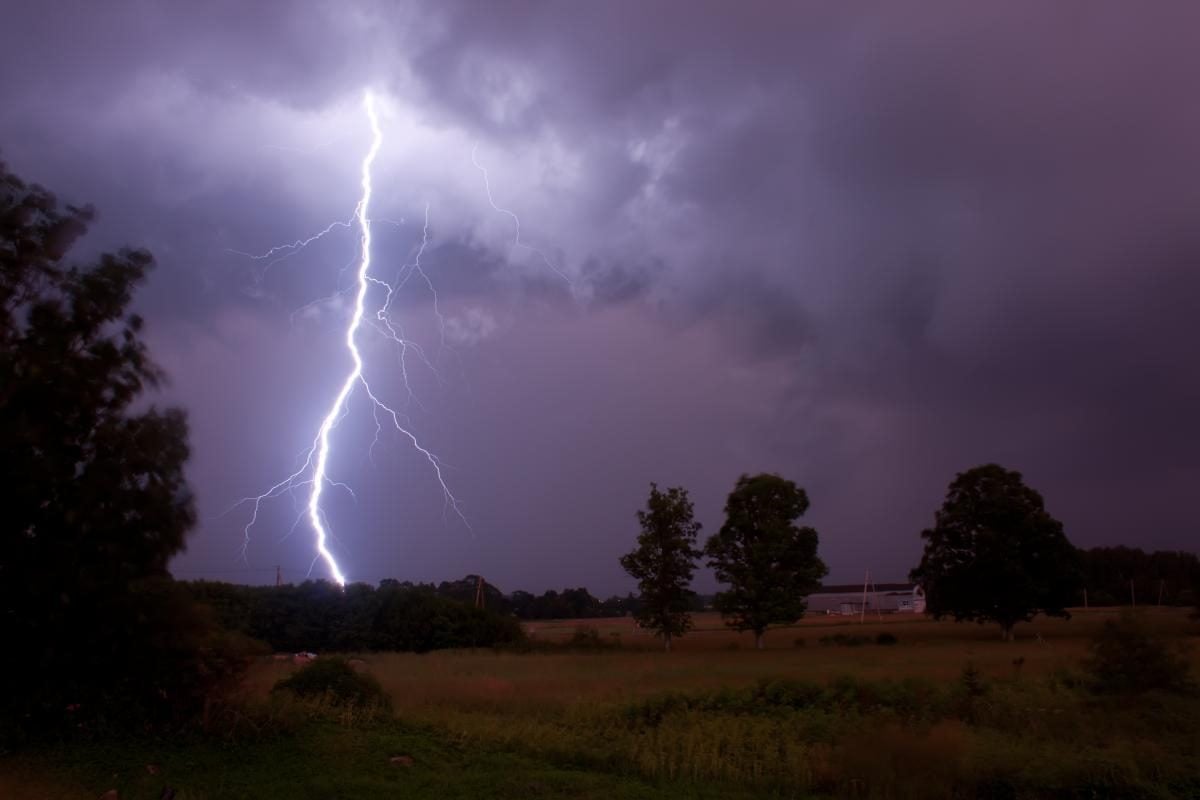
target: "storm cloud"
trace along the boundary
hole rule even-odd
[[[584,585],[601,594],[630,588],[615,559],[631,546],[649,481],[688,486],[707,530],[718,528],[724,497],[740,472],[776,470],[807,487],[831,580],[904,576],[918,558],[920,538],[954,473],[991,460],[1022,471],[1077,543],[1195,548],[1198,527],[1187,511],[1200,475],[1200,369],[1200,106],[1195,101],[1200,13],[1193,3],[853,3],[514,3],[43,3],[7,10],[0,25],[0,155],[16,173],[101,212],[82,253],[128,244],[150,247],[160,266],[139,298],[156,355],[174,378],[164,399],[189,409],[195,451],[190,473],[203,518],[177,573],[250,581],[302,576],[312,559],[311,539],[286,498],[267,510],[241,560],[245,507],[227,509],[285,476],[308,444],[346,361],[340,337],[354,233],[341,225],[303,251],[251,258],[351,218],[368,134],[359,105],[365,86],[383,97],[386,140],[376,174],[376,264],[391,278],[420,253],[445,321],[439,323],[428,286],[411,280],[396,299],[403,325],[437,370],[410,361],[411,394],[402,386],[395,348],[366,336],[372,379],[408,412],[414,433],[443,458],[471,529],[448,517],[428,466],[400,437],[375,438],[370,409],[358,402],[340,430],[335,472],[355,490],[330,501],[339,555],[351,579],[443,580],[478,571],[505,589]]]

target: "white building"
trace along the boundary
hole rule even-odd
[[[808,612],[817,614],[852,615],[881,613],[925,613],[925,596],[920,586],[909,583],[886,583],[866,587],[864,610],[864,593],[862,585],[839,585],[823,587],[808,597]]]

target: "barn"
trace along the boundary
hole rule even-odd
[[[910,583],[882,583],[867,587],[865,594],[862,585],[839,585],[825,586],[808,596],[808,612],[816,614],[849,615],[884,613],[925,613],[925,596],[920,586]]]

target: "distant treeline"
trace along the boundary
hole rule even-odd
[[[1081,551],[1084,578],[1083,585],[1087,592],[1087,604],[1093,606],[1130,605],[1135,601],[1139,605],[1194,606],[1197,602],[1197,590],[1200,586],[1200,560],[1195,553],[1176,551],[1157,551],[1149,553],[1137,548],[1117,546],[1113,547],[1098,547]]]
[[[433,583],[415,583],[384,579],[377,588],[366,584],[348,584],[344,590],[322,580],[277,586],[249,586],[202,580],[182,582],[197,601],[210,608],[216,620],[224,629],[245,634],[279,651],[426,651],[445,648],[496,646],[515,642],[523,638],[518,620],[583,619],[634,615],[640,607],[640,599],[632,594],[600,600],[583,587],[547,591],[540,595],[518,590],[506,595],[487,581],[482,581],[482,608],[475,607],[480,578],[471,574],[459,580]],[[694,610],[702,610],[711,597],[694,596]]]
[[[594,596],[585,588],[565,588],[561,591],[549,590],[539,596],[520,589],[506,595],[497,587],[483,580],[483,607],[524,620],[601,618],[635,615],[641,607],[641,599],[632,593],[622,596],[614,595],[603,601]],[[474,605],[481,579],[476,575],[467,575],[462,580],[423,584],[399,583],[401,587],[429,591],[439,596]],[[691,611],[702,611],[712,603],[712,595],[693,594]]]
[[[298,585],[272,586],[246,586],[207,581],[194,581],[185,583],[195,599],[210,608],[223,628],[245,634],[279,651],[407,651],[424,652],[440,648],[489,647],[517,642],[524,637],[518,623],[512,616],[470,606],[425,588],[385,580],[378,588],[365,584],[350,584],[343,589],[324,581],[306,581]]]

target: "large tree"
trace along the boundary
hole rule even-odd
[[[9,682],[0,709],[28,720],[42,711],[57,715],[67,703],[93,708],[125,691],[150,699],[180,692],[168,684],[179,675],[148,675],[142,667],[156,664],[142,646],[168,637],[154,626],[171,624],[160,611],[173,603],[146,582],[167,579],[167,560],[181,549],[195,515],[183,472],[188,453],[186,421],[179,409],[159,410],[144,403],[144,392],[162,378],[141,339],[142,319],[126,311],[133,292],[152,266],[150,254],[136,249],[101,255],[87,267],[67,264],[65,255],[93,218],[92,209],[59,205],[52,193],[14,177],[0,162],[0,413],[0,481],[5,499],[0,531],[0,622],[8,666],[17,679]]]
[[[638,581],[641,603],[634,616],[642,626],[654,631],[663,638],[665,650],[670,651],[673,637],[681,636],[691,628],[690,608],[693,594],[690,587],[697,559],[702,553],[694,546],[702,524],[694,520],[693,505],[685,488],[673,487],[661,492],[652,482],[646,509],[636,512],[641,529],[635,550],[619,558],[622,567]]]
[[[992,463],[957,474],[935,519],[935,526],[922,532],[926,547],[920,564],[911,573],[911,578],[925,588],[928,610],[936,618],[951,616],[957,620],[999,623],[1006,641],[1012,639],[1013,626],[1040,613],[1069,618],[1068,608],[1080,590],[1080,555],[1065,536],[1062,524],[1047,512],[1041,494],[1024,484],[1021,474]]]
[[[740,631],[754,631],[757,648],[762,649],[765,630],[772,624],[790,624],[802,617],[807,607],[807,596],[819,586],[828,569],[818,555],[818,533],[812,528],[795,524],[810,506],[806,492],[794,483],[777,475],[765,473],[753,476],[741,475],[725,506],[726,520],[719,532],[708,540],[705,551],[719,581],[730,586],[715,596],[715,606],[727,619],[727,624]]]

